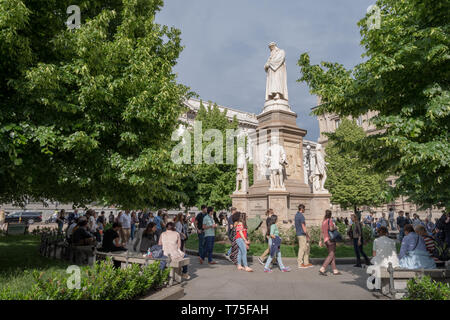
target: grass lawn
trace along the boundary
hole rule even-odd
[[[65,272],[69,264],[63,261],[50,259],[42,256],[39,253],[40,236],[34,235],[11,235],[9,236],[0,236],[0,288],[7,286],[11,286],[12,290],[16,291],[24,291],[28,289],[33,285],[34,281],[31,271],[36,270],[44,272],[44,278],[46,271],[52,271]]]
[[[336,250],[336,257],[342,258],[353,257],[355,256],[353,246],[338,243]],[[297,257],[298,249],[298,245],[282,245],[281,247],[282,257]],[[325,258],[328,254],[326,247],[322,248],[317,245],[312,245],[310,252],[310,258]],[[257,243],[252,243],[249,250],[248,255],[258,256],[262,254],[267,247],[267,244]],[[198,238],[196,234],[191,234],[186,243],[186,248],[196,250],[198,250]],[[214,253],[225,253],[232,244],[226,243],[214,243]],[[369,257],[372,256],[372,242],[371,242],[363,246],[364,251]]]

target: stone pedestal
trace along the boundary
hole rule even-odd
[[[231,195],[233,206],[239,210],[247,213],[249,217],[259,216],[264,219],[266,210],[271,208],[279,218],[279,223],[292,224],[300,202],[306,206],[305,217],[309,225],[318,225],[323,219],[326,209],[331,209],[329,194],[313,194],[309,185],[305,184],[303,162],[303,138],[306,134],[306,130],[300,129],[296,123],[297,116],[283,100],[267,101],[263,113],[257,116],[259,122],[254,139],[257,143],[253,151],[254,173],[254,184],[248,188],[248,194],[235,194]],[[263,158],[271,137],[274,133],[278,134],[279,142],[285,149],[288,164],[286,171],[285,190],[269,190],[270,183],[265,173],[265,168],[262,164]]]

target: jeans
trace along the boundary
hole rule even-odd
[[[131,225],[130,236],[131,240],[134,240],[135,228],[136,228],[135,224],[133,224]]]
[[[231,254],[232,247],[230,247],[226,254],[228,256],[232,255]]]
[[[207,255],[208,258],[208,262],[212,262],[213,261],[212,254],[213,256],[214,241],[215,237],[213,236],[206,236],[208,237],[204,237],[204,247],[202,252],[201,259],[204,260]]]
[[[198,246],[198,253],[200,257],[202,257],[204,256],[203,253],[205,245],[205,238],[204,233],[199,233],[198,236],[199,243]]]
[[[353,241],[354,249],[356,256],[357,260],[357,264],[361,264],[361,260],[360,255],[362,255],[367,263],[369,260],[369,259],[363,250],[363,242],[361,239],[361,245],[358,245],[358,238],[354,238]]]
[[[404,237],[404,228],[400,228],[399,233],[399,240],[401,243]]]
[[[277,261],[280,268],[280,270],[286,269],[285,268],[285,266],[283,264],[281,256],[281,250],[279,250],[277,254]],[[265,269],[269,269],[270,267],[270,265],[273,259],[269,252],[269,254],[265,265]],[[271,247],[272,243],[272,238],[270,238],[269,241],[269,248]]]
[[[394,228],[394,221],[392,218],[390,221],[389,219],[391,230],[395,229]]]
[[[236,239],[236,241],[239,248],[237,259],[237,264],[243,266],[243,267],[247,267],[248,266],[247,261],[247,250],[246,245],[244,239],[240,238]]]

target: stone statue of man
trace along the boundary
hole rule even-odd
[[[236,181],[236,189],[234,193],[247,193],[248,189],[248,178],[247,161],[247,157],[248,157],[246,153],[242,147],[238,147],[237,152],[237,160]]]
[[[268,167],[270,172],[270,190],[284,190],[285,188],[284,179],[285,181],[285,168],[287,164],[287,159],[285,150],[283,146],[279,144],[278,140],[278,136],[272,134],[271,141],[271,145],[268,151],[269,155]]]
[[[314,172],[313,175],[313,186],[315,191],[320,192],[327,192],[327,191],[324,187],[325,182],[327,178],[326,169],[326,162],[325,162],[321,144],[317,144],[316,148]]]
[[[270,56],[264,67],[267,74],[266,89],[265,101],[282,99],[288,101],[287,79],[287,75],[285,59],[285,51],[278,48],[274,42],[269,43],[270,52],[271,50]]]

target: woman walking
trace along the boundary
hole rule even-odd
[[[230,239],[232,243],[231,248],[230,255],[230,259],[236,266],[238,262],[237,258],[239,253],[239,247],[236,240],[236,227],[240,218],[241,213],[240,212],[236,212],[231,216],[231,220],[233,224],[233,228],[230,231]]]
[[[130,228],[131,226],[130,233],[131,240],[134,240],[135,233],[136,227],[136,225],[139,221],[135,211],[134,210],[131,214],[131,221]]]
[[[246,213],[241,213],[238,221],[236,225],[236,242],[239,249],[237,259],[237,270],[243,270],[249,272],[254,272],[251,268],[248,267],[247,260],[247,251],[249,247],[250,242],[247,237]]]
[[[175,224],[175,228],[178,233],[180,234],[181,244],[181,250],[184,251],[185,242],[187,238],[187,233],[185,229],[184,218],[183,214],[181,211],[175,218],[174,220]]]
[[[275,255],[277,256],[277,261],[281,271],[284,272],[289,272],[292,270],[288,267],[285,267],[282,261],[281,252],[280,245],[281,247],[281,239],[279,236],[279,232],[278,228],[276,224],[277,220],[277,215],[272,215],[270,219],[269,226],[268,230],[269,242],[270,253],[268,257],[263,271],[268,273],[273,272],[270,268],[270,265]]]
[[[355,254],[357,258],[357,263],[353,266],[362,268],[360,254],[364,257],[367,266],[368,265],[372,265],[369,259],[363,250],[363,236],[362,227],[360,222],[355,214],[352,214],[351,217],[352,222],[353,222],[350,228],[349,233],[350,238],[353,239],[353,242]]]
[[[331,264],[333,271],[333,275],[341,275],[336,266],[336,259],[335,255],[336,249],[336,242],[330,239],[329,231],[333,231],[337,229],[336,225],[334,223],[331,218],[332,214],[331,210],[325,210],[325,216],[322,223],[320,240],[319,245],[322,248],[324,243],[328,250],[328,255],[322,266],[319,270],[319,275],[327,276],[326,271],[329,264]],[[323,238],[323,243],[322,241]]]

